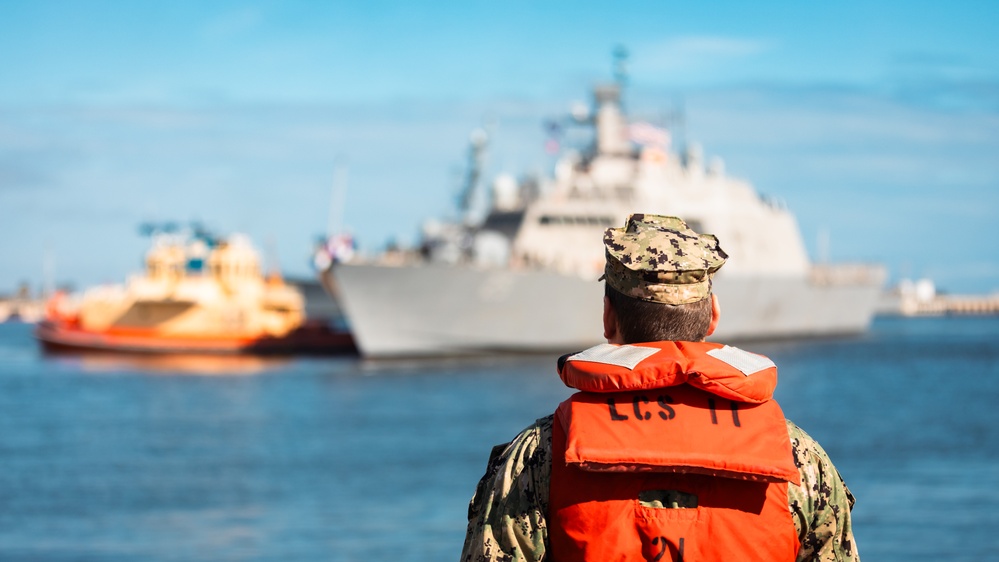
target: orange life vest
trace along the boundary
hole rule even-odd
[[[560,405],[555,415],[549,518],[550,559],[557,561],[769,561],[794,560],[800,546],[788,504],[787,485],[800,483],[782,411],[771,398],[776,382],[776,367],[765,357],[712,343],[660,342],[621,346],[605,344],[569,357],[558,369],[566,385],[581,390]]]

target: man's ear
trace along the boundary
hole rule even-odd
[[[609,298],[605,296],[604,297],[603,319],[604,337],[609,343],[620,343],[619,338],[618,323],[616,313],[611,305]]]
[[[714,333],[718,324],[720,316],[720,307],[718,299],[716,295],[712,293],[711,296],[711,321],[706,335],[710,336]]]

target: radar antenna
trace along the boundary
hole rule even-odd
[[[478,128],[473,131],[470,138],[468,153],[468,161],[461,191],[459,195],[459,210],[466,216],[471,209],[473,200],[475,196],[482,171],[484,156],[488,141],[488,134],[484,129]]]
[[[629,54],[628,50],[622,45],[617,45],[613,51],[613,72],[615,81],[622,90],[627,83],[628,76],[627,73],[627,65]]]

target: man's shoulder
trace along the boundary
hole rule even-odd
[[[858,561],[853,535],[850,515],[855,499],[828,455],[819,443],[794,423],[788,420],[787,426],[795,461],[802,482],[798,486],[788,485],[788,500],[799,535],[800,546],[799,560],[836,561]]]
[[[792,485],[788,487],[789,504],[796,516],[796,524],[800,530],[813,524],[816,512],[828,510],[835,516],[844,513],[849,513],[855,503],[855,498],[847,486],[826,452],[818,442],[802,429],[791,421],[787,420],[788,431],[795,463],[798,469],[801,482],[798,486]]]
[[[487,470],[487,475],[494,474],[503,467],[508,471],[519,472],[528,467],[539,467],[544,461],[550,461],[552,425],[554,416],[550,415],[538,419],[518,433],[511,441],[494,446],[490,453]]]
[[[785,420],[796,466],[801,470],[802,467],[821,459],[827,457],[818,442],[791,420],[787,419]]]
[[[817,496],[827,501],[833,501],[839,503],[846,502],[851,509],[855,502],[855,498],[846,486],[842,484],[843,494],[839,497],[822,497],[834,493],[826,483],[833,479],[842,483],[842,478],[833,464],[829,456],[818,442],[792,421],[786,420],[787,427],[795,462],[801,478],[801,491],[812,496]]]
[[[537,420],[519,433],[509,442],[493,447],[486,470],[469,505],[467,533],[462,556],[463,561],[479,561],[500,559],[496,553],[503,553],[502,559],[525,561],[543,560],[547,541],[547,529],[545,521],[548,505],[548,485],[551,469],[551,439],[552,415]]]

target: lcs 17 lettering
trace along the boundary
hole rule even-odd
[[[647,396],[643,395],[635,395],[632,399],[631,412],[636,420],[649,420],[653,418],[653,412],[662,420],[667,421],[676,417],[676,412],[670,405],[675,403],[671,396],[663,394],[656,397],[654,401]],[[618,409],[619,405],[614,397],[609,397],[607,401],[610,417],[613,421],[623,421],[632,419],[627,413],[621,413]],[[626,412],[628,408],[624,407]]]

